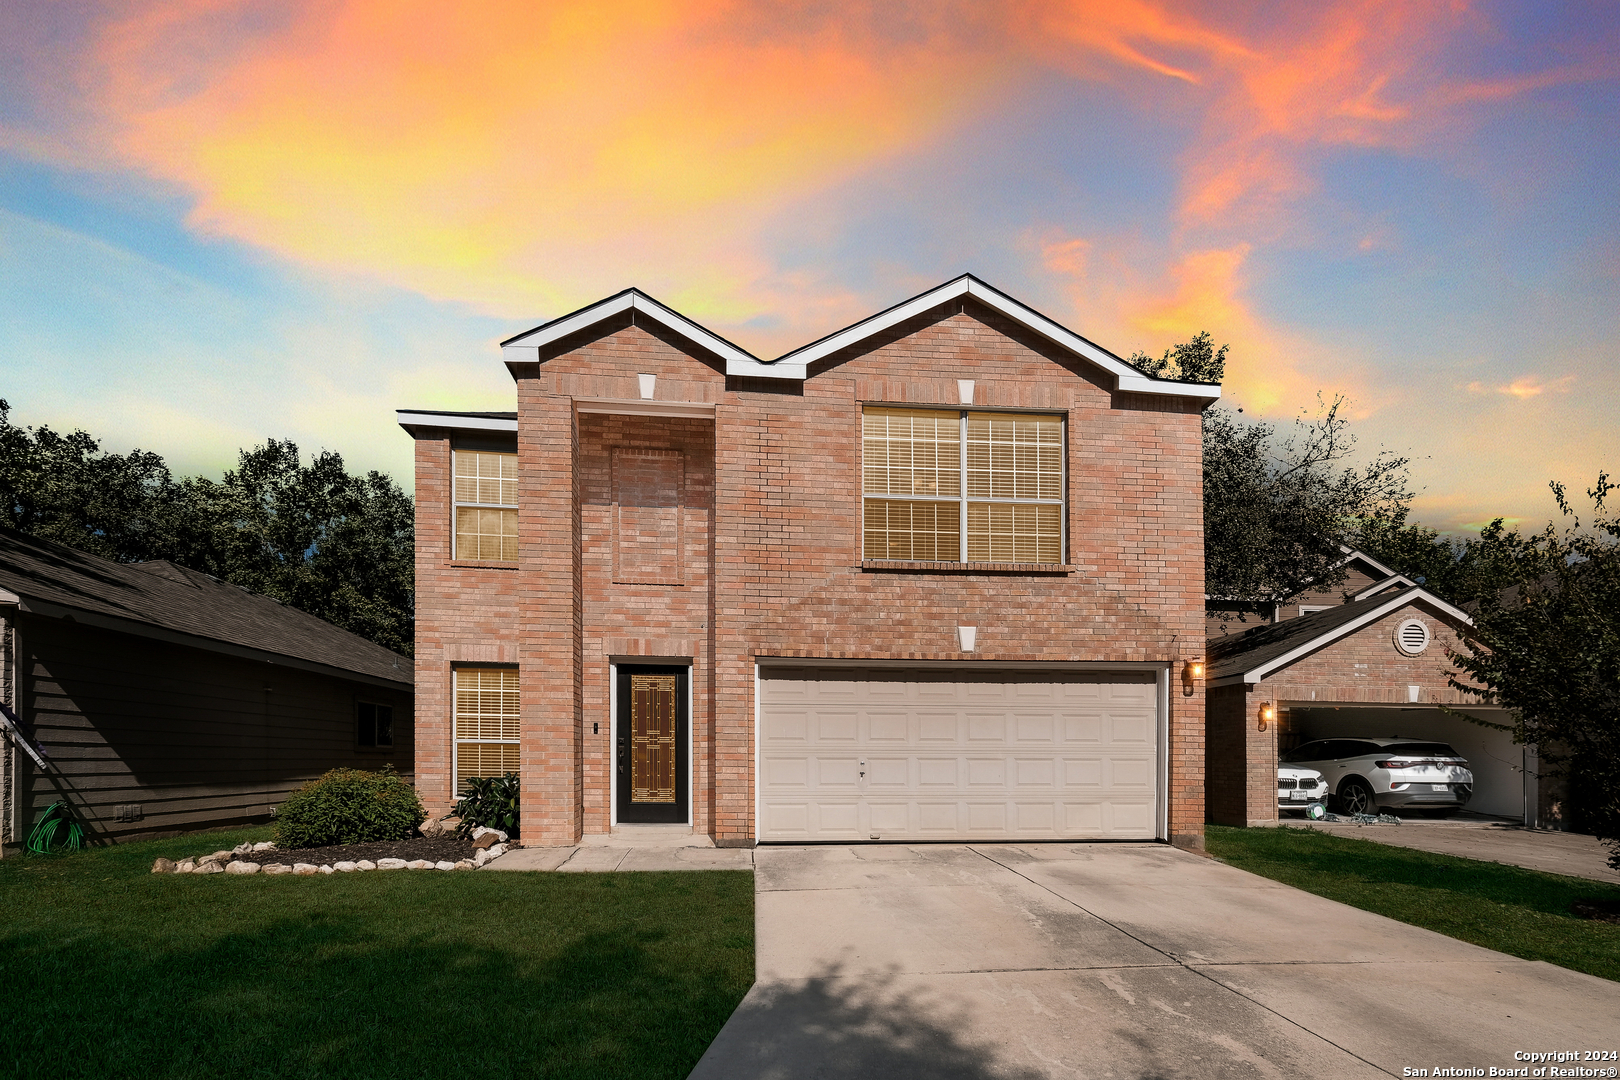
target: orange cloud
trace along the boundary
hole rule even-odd
[[[1569,387],[1575,380],[1575,375],[1570,375],[1551,380],[1544,380],[1534,375],[1525,375],[1505,384],[1487,385],[1478,381],[1471,382],[1465,387],[1470,393],[1483,395],[1490,394],[1497,394],[1509,396],[1522,400],[1533,398],[1547,392],[1567,393]]]

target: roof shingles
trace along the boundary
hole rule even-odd
[[[37,601],[300,660],[403,684],[413,682],[412,660],[300,610],[165,560],[125,565],[7,529],[0,529],[0,588]]]

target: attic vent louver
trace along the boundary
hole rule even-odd
[[[1395,632],[1395,644],[1400,651],[1410,656],[1417,656],[1424,652],[1431,640],[1431,634],[1427,625],[1419,619],[1406,619],[1399,624]]]

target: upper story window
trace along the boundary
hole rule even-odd
[[[455,520],[455,558],[465,560],[516,562],[518,558],[517,453],[456,449],[453,453]]]
[[[864,559],[1058,564],[1064,560],[1064,418],[1056,415],[868,407],[863,416]]]

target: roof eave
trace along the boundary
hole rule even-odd
[[[475,417],[464,417],[418,410],[396,410],[396,418],[400,427],[414,435],[418,429],[445,429],[459,431],[492,431],[516,433],[518,429],[517,421],[497,418]]]
[[[1419,586],[1394,594],[1388,600],[1369,609],[1352,620],[1336,625],[1280,655],[1249,668],[1217,677],[1208,682],[1210,686],[1234,685],[1239,681],[1251,685],[1256,684],[1299,659],[1333,643],[1409,603],[1419,600],[1426,602],[1466,625],[1473,626],[1473,620],[1467,613],[1443,600]]]
[[[741,374],[781,378],[804,377],[787,374],[786,370],[763,364],[759,359],[736,345],[690,320],[636,289],[629,289],[501,342],[503,360],[514,373],[517,366],[538,363],[541,349],[559,340],[585,331],[607,320],[627,312],[646,317],[723,360],[728,375]]]
[[[1147,375],[1106,350],[971,275],[964,275],[776,359],[776,366],[790,363],[805,369],[811,365],[953,299],[970,297],[1113,375],[1117,391],[1196,398],[1209,403],[1221,398],[1221,388],[1217,385],[1157,379]]]

